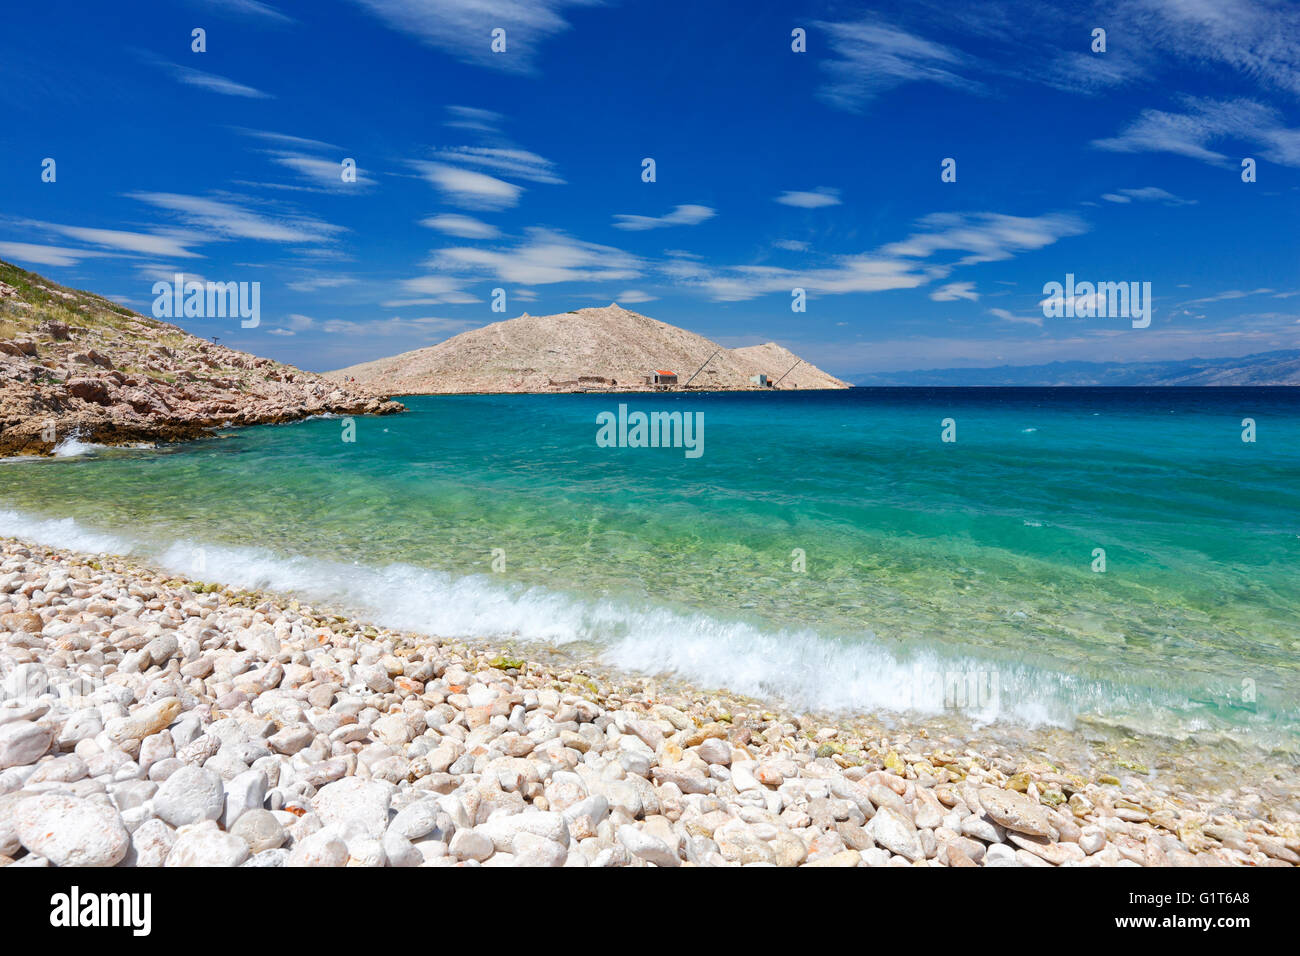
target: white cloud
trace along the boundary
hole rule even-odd
[[[185,84],[201,88],[224,95],[258,99],[271,98],[271,95],[252,87],[218,75],[208,73],[195,69],[175,64],[168,64],[176,79]]]
[[[1055,51],[1046,62],[1034,62],[1028,65],[1021,78],[1040,81],[1051,87],[1067,92],[1090,95],[1106,91],[1138,79],[1145,74],[1146,68],[1134,58],[1137,51],[1126,49],[1110,49],[1103,55],[1077,50]]]
[[[823,68],[829,75],[829,82],[819,92],[819,96],[835,107],[855,112],[875,96],[905,83],[926,82],[970,90],[981,90],[983,85],[956,72],[969,66],[971,59],[956,49],[921,38],[902,29],[881,23],[865,20],[857,23],[817,23],[828,35],[833,57],[823,60]]]
[[[393,28],[465,62],[509,72],[531,72],[541,44],[546,39],[570,28],[562,13],[568,7],[597,5],[600,0],[355,0]],[[493,53],[491,49],[491,30],[499,27],[506,30],[506,53]]]
[[[1166,152],[1220,165],[1232,165],[1228,157],[1210,146],[1226,140],[1238,140],[1253,143],[1263,157],[1283,165],[1300,167],[1300,130],[1284,127],[1276,110],[1251,100],[1213,100],[1205,98],[1184,97],[1186,112],[1176,113],[1152,109],[1145,110],[1118,136],[1094,140],[1092,146],[1108,151],[1129,153]]]
[[[1198,201],[1184,199],[1158,187],[1148,186],[1148,187],[1120,189],[1116,192],[1103,194],[1101,198],[1112,203],[1127,204],[1135,200],[1142,202],[1153,201],[1159,201],[1167,205],[1175,206],[1196,204]]]
[[[643,303],[655,301],[659,298],[636,289],[629,289],[617,294],[613,300],[623,305]]]
[[[296,150],[308,149],[315,151],[336,151],[340,148],[332,144],[318,140],[286,134],[235,126],[230,128],[244,135]]]
[[[286,283],[287,287],[293,291],[306,292],[313,292],[328,288],[336,288],[357,283],[356,279],[349,276],[337,276],[327,275],[325,276],[311,276]]]
[[[191,225],[209,230],[218,237],[232,239],[250,239],[264,241],[317,243],[327,241],[345,229],[308,216],[292,213],[275,216],[254,212],[229,199],[222,200],[174,193],[138,192],[128,195],[145,203],[174,212]]]
[[[374,185],[374,180],[368,177],[362,168],[355,167],[355,182],[345,182],[342,177],[343,166],[340,159],[327,159],[294,152],[268,151],[275,163],[290,169],[320,189],[343,192]]]
[[[500,234],[498,229],[493,225],[466,215],[448,213],[431,216],[420,221],[422,225],[460,238],[483,239],[497,238]]]
[[[16,242],[0,242],[0,256],[16,261],[52,266],[73,266],[85,258],[102,257],[108,253],[62,247]]]
[[[470,208],[497,210],[512,207],[518,203],[523,188],[486,174],[440,163],[418,161],[413,164],[428,181],[442,192],[451,202]]]
[[[466,320],[435,317],[404,318],[400,317],[361,321],[334,319],[321,320],[301,314],[293,314],[288,317],[287,325],[271,331],[275,334],[290,335],[305,331],[315,331],[339,335],[383,336],[419,334],[441,336],[458,333],[474,326],[474,323]]]
[[[975,291],[974,282],[953,282],[942,286],[929,294],[930,300],[944,302],[955,301],[961,299],[975,301],[979,299],[979,293]]]
[[[1272,87],[1300,95],[1300,8],[1293,3],[1252,0],[1146,0],[1121,9],[1121,13],[1132,18],[1132,33],[1176,55],[1191,56],[1200,61],[1216,62],[1243,75]]]
[[[1180,308],[1185,306],[1209,304],[1221,301],[1233,300],[1250,296],[1268,294],[1272,294],[1280,298],[1290,297],[1288,293],[1275,294],[1275,290],[1271,288],[1260,288],[1252,290],[1229,290],[1206,297],[1190,300],[1174,308]]]
[[[905,240],[886,245],[873,252],[835,258],[822,268],[790,269],[763,265],[711,267],[689,258],[674,256],[658,266],[665,275],[681,284],[697,288],[719,301],[742,301],[773,292],[788,293],[798,287],[812,294],[843,294],[915,288],[948,275],[954,267],[1007,259],[1018,253],[1043,248],[1061,238],[1086,232],[1087,224],[1070,214],[1050,214],[1034,217],[1017,217],[993,213],[941,214],[928,215],[917,223],[922,229]],[[951,283],[939,291],[941,301],[977,297],[972,283]],[[945,251],[967,253],[954,263],[923,263],[919,261]]]
[[[502,114],[489,110],[464,106],[450,105],[446,107],[452,118],[443,122],[446,127],[466,129],[484,133],[498,134],[501,123],[504,118]]]
[[[200,241],[200,237],[189,234],[158,234],[73,226],[33,220],[20,220],[23,225],[83,242],[124,252],[156,256],[184,258],[196,258],[200,256],[187,246]]]
[[[676,206],[672,212],[660,217],[651,217],[616,213],[614,227],[622,230],[639,231],[682,225],[691,226],[707,221],[715,216],[715,210],[707,206],[687,204]]]
[[[1007,322],[1029,324],[1035,325],[1041,327],[1043,324],[1043,317],[1041,314],[1035,315],[1018,315],[1002,308],[989,308],[988,313]]]
[[[899,259],[861,255],[839,257],[832,266],[815,269],[796,270],[769,266],[731,266],[715,270],[698,263],[675,258],[662,266],[664,273],[682,283],[700,288],[717,301],[743,301],[774,292],[789,294],[795,288],[802,288],[810,294],[841,294],[918,287],[928,279],[910,263]]]
[[[197,273],[181,264],[175,263],[143,262],[135,267],[135,274],[151,283],[160,280],[173,281],[178,273],[183,274],[185,281],[191,281],[203,283],[208,280],[204,275]]]
[[[554,185],[564,184],[564,180],[555,173],[553,162],[527,150],[512,148],[497,148],[461,146],[434,149],[434,158],[442,162],[464,166],[468,165],[481,167],[495,173],[513,178]]]
[[[1093,8],[1093,24],[1107,28],[1110,46],[1104,55],[1089,51],[1089,33],[1073,8],[1024,0],[991,0],[982,4],[945,5],[941,22],[929,4],[902,5],[898,14],[915,26],[891,25],[876,19],[837,23],[816,23],[827,38],[809,37],[812,44],[828,46],[833,55],[822,60],[828,79],[818,95],[835,107],[857,111],[875,97],[907,83],[929,82],[977,94],[1004,87],[1008,80],[1042,84],[1071,93],[1090,95],[1141,81],[1175,89],[1191,73],[1207,74],[1206,83],[1221,87],[1238,79],[1300,96],[1300,6],[1289,0],[1134,0],[1073,5]],[[941,24],[947,36],[961,37],[964,50],[919,35]],[[1236,77],[1218,75],[1212,68],[1235,72]]]
[[[798,252],[805,251],[810,247],[808,242],[796,240],[776,240],[771,244],[776,248],[785,250]]]
[[[434,251],[429,267],[441,275],[490,275],[504,282],[527,286],[578,281],[615,281],[635,279],[642,275],[643,262],[635,256],[617,249],[576,239],[551,229],[529,228],[524,239],[509,247],[491,249],[463,247],[454,247]]]
[[[381,303],[383,308],[403,308],[415,305],[450,304],[471,304],[481,300],[463,290],[466,280],[446,275],[425,275],[403,280],[400,284],[403,291],[409,294],[412,298],[391,300]]]
[[[825,187],[820,187],[814,191],[787,191],[773,201],[786,205],[808,209],[819,208],[841,204],[837,189]]]
[[[1107,305],[1107,295],[1105,291],[1099,290],[1091,294],[1083,294],[1075,295],[1072,299],[1072,311],[1076,316],[1089,311],[1094,315],[1101,316],[1106,315]],[[1053,311],[1061,315],[1066,315],[1066,299],[1063,291],[1040,301],[1037,306],[1044,311]]]
[[[292,19],[269,5],[258,0],[203,0],[204,4],[219,11],[252,16],[256,18],[286,23],[293,22]]]
[[[956,264],[967,265],[1008,259],[1019,252],[1036,250],[1052,244],[1064,237],[1082,234],[1087,231],[1087,224],[1072,214],[1055,213],[1032,217],[1021,217],[984,212],[980,213],[938,213],[923,218],[919,224],[926,229],[905,239],[882,247],[881,252],[893,256],[925,258],[939,251],[967,252]]]

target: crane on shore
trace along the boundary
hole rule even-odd
[[[798,359],[784,374],[773,383],[770,387],[774,388],[798,365],[802,363],[803,359]]]
[[[690,383],[713,359],[718,354],[722,351],[722,349],[718,349],[710,356],[682,386],[682,388],[686,388]]]

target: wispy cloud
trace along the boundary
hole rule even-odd
[[[828,187],[820,187],[813,191],[787,191],[776,197],[774,201],[785,205],[809,209],[838,205],[842,202],[839,197],[839,190]]]
[[[407,294],[407,298],[386,301],[380,304],[386,308],[404,308],[417,305],[452,304],[471,304],[481,300],[464,290],[467,279],[444,274],[438,275],[425,275],[403,280],[400,284],[401,289]]]
[[[494,225],[466,215],[448,213],[431,216],[421,220],[422,225],[459,238],[482,239],[497,238],[501,233]]]
[[[162,63],[182,83],[224,95],[258,99],[269,99],[271,95],[255,88],[221,76],[172,63]]]
[[[949,274],[954,267],[1008,259],[1017,254],[1042,248],[1064,237],[1087,231],[1087,224],[1073,215],[1056,213],[1033,217],[1019,217],[993,213],[941,213],[924,217],[917,225],[921,229],[906,239],[866,253],[835,257],[825,266],[802,269],[757,265],[713,267],[691,257],[672,256],[659,268],[679,284],[700,289],[718,301],[744,301],[770,292],[789,292],[796,287],[821,295],[875,292],[919,287]],[[939,290],[939,301],[977,297],[972,283],[951,283]],[[942,252],[966,253],[953,263],[924,261]]]
[[[280,23],[293,23],[292,19],[270,5],[259,0],[191,0],[209,9],[219,12],[245,16],[265,21],[274,21]]]
[[[910,262],[897,258],[862,255],[839,257],[830,266],[799,270],[762,265],[711,267],[690,259],[672,258],[661,266],[663,272],[682,285],[698,288],[717,301],[743,301],[774,292],[790,293],[794,288],[802,288],[810,294],[843,294],[919,287],[929,279]]]
[[[320,140],[276,132],[237,126],[230,127],[230,129],[243,135],[277,145],[281,147],[297,150],[326,151],[338,151],[340,147]]]
[[[953,282],[942,286],[930,293],[929,298],[934,301],[943,302],[962,300],[968,300],[975,301],[979,299],[979,294],[975,289],[974,282]]]
[[[439,49],[464,62],[509,72],[531,72],[543,41],[571,27],[562,14],[567,8],[598,5],[601,0],[354,0],[394,29],[412,36],[424,44]],[[491,31],[497,28],[506,30],[506,52],[494,53],[491,49]]]
[[[315,292],[324,289],[343,287],[357,283],[357,279],[350,276],[326,275],[313,275],[285,283],[290,290],[301,292]]]
[[[455,105],[450,105],[446,107],[450,117],[443,125],[452,128],[464,129],[482,133],[499,134],[501,125],[504,118],[502,114],[494,111],[479,108]]]
[[[1198,200],[1184,199],[1158,187],[1149,186],[1138,188],[1124,188],[1111,193],[1102,194],[1101,198],[1109,202],[1120,204],[1126,204],[1134,202],[1159,202],[1169,206],[1194,205]]]
[[[384,336],[417,334],[439,336],[455,334],[473,327],[475,323],[462,319],[435,317],[404,318],[399,317],[362,321],[334,319],[317,319],[307,315],[294,313],[288,316],[286,321],[277,328],[269,330],[272,334],[292,336],[300,332],[310,331],[338,335]]]
[[[524,239],[511,246],[495,248],[452,247],[435,251],[430,261],[431,270],[442,275],[489,275],[504,282],[526,286],[581,281],[624,281],[639,278],[645,265],[638,257],[615,248],[580,240],[555,230],[537,227],[528,229]]]
[[[979,213],[940,213],[925,217],[918,223],[923,229],[904,240],[884,246],[881,250],[885,255],[926,258],[940,251],[966,252],[955,265],[967,265],[1008,259],[1020,252],[1040,249],[1065,237],[1082,234],[1088,230],[1087,224],[1076,216],[1064,213],[1054,213],[1033,217],[1024,217],[983,212]]]
[[[1180,304],[1177,308],[1194,305],[1201,305],[1243,298],[1251,296],[1270,294],[1276,297],[1288,297],[1287,293],[1277,294],[1273,288],[1260,288],[1252,290],[1228,290],[1206,297],[1194,299]]]
[[[523,191],[522,187],[483,173],[441,163],[414,160],[412,164],[422,176],[443,194],[449,202],[468,208],[491,210],[497,210],[514,207]]]
[[[143,202],[174,213],[190,225],[207,230],[215,237],[230,239],[246,239],[276,242],[318,243],[328,241],[345,229],[307,215],[291,212],[273,215],[256,212],[243,206],[234,198],[219,199],[164,192],[137,192],[128,195]]]
[[[1174,55],[1217,63],[1268,86],[1300,95],[1300,8],[1292,3],[1255,0],[1144,0],[1119,9],[1118,14],[1131,25],[1132,34]]]
[[[510,148],[494,148],[461,146],[435,149],[433,158],[441,162],[463,166],[474,166],[501,175],[534,182],[558,185],[565,181],[556,174],[553,162],[527,150]]]
[[[108,256],[109,253],[39,244],[0,241],[0,257],[26,263],[60,267],[72,266],[87,258]]]
[[[697,225],[714,217],[716,213],[712,208],[701,205],[686,204],[676,206],[672,212],[659,217],[650,217],[638,215],[615,214],[614,228],[630,231],[641,231],[674,226],[688,226]]]
[[[1067,92],[1091,95],[1167,75],[1216,67],[1262,87],[1300,95],[1300,6],[1280,0],[1131,0],[1125,3],[1095,2],[1088,25],[1106,27],[1110,47],[1102,54],[1089,51],[1077,12],[1027,0],[988,0],[964,6],[915,4],[900,8],[896,24],[873,17],[854,22],[816,23],[826,32],[833,57],[823,63],[829,79],[819,94],[834,107],[858,111],[878,95],[905,84],[930,82],[975,93],[1003,87],[1007,81],[1041,84]],[[943,30],[963,39],[963,49],[928,38],[939,20],[928,6],[941,6]]]
[[[827,33],[833,56],[822,63],[829,80],[818,93],[828,103],[838,108],[857,111],[877,95],[904,84],[925,82],[973,90],[982,89],[982,84],[962,74],[971,59],[954,48],[922,38],[901,28],[872,20],[858,22],[819,22],[815,25]]]
[[[306,185],[294,186],[281,183],[251,183],[263,187],[303,191],[356,192],[376,184],[359,165],[354,170],[355,180],[344,182],[342,160],[349,157],[343,148],[320,140],[276,132],[238,127],[231,127],[238,133],[274,146],[258,150],[270,158],[271,162],[295,172]]]
[[[1017,314],[1002,308],[991,308],[987,310],[989,314],[1004,321],[1014,323],[1029,324],[1041,327],[1043,324],[1043,317],[1041,313],[1023,315]]]
[[[343,168],[341,160],[321,158],[300,153],[286,152],[270,152],[272,161],[291,170],[318,189],[334,192],[347,192],[354,191],[361,187],[373,186],[376,182],[367,175],[361,167],[355,167],[355,181],[345,182],[342,176]]]
[[[187,246],[201,242],[201,237],[191,233],[145,233],[130,231],[76,226],[33,220],[14,220],[18,225],[113,250],[144,255],[183,258],[196,258],[200,255]]]
[[[1253,143],[1263,157],[1283,165],[1300,166],[1300,129],[1286,128],[1275,109],[1247,99],[1224,100],[1184,97],[1186,112],[1179,113],[1153,109],[1144,110],[1119,136],[1094,140],[1092,146],[1108,151],[1129,153],[1150,152],[1167,152],[1219,165],[1230,164],[1227,155],[1210,147],[1226,140],[1237,140]]]
[[[1134,50],[1122,49],[1100,54],[1075,50],[1061,50],[1050,53],[1044,62],[1033,61],[1018,75],[1020,79],[1039,82],[1066,92],[1088,95],[1098,94],[1137,80],[1147,74],[1148,66],[1134,58]]]
[[[618,293],[613,300],[623,305],[636,304],[657,301],[657,297],[636,289],[628,289]]]

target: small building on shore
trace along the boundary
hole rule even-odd
[[[676,385],[678,382],[678,378],[675,372],[668,370],[656,370],[645,378],[646,384],[653,385]]]
[[[768,387],[769,383],[768,375],[760,373],[750,377],[751,384],[761,387]]]

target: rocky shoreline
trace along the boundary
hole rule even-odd
[[[1256,799],[1227,815],[1208,798],[1171,797],[1138,780],[1092,779],[1035,759],[927,743],[912,737],[864,739],[856,731],[725,694],[661,690],[654,681],[511,657],[498,650],[377,628],[282,597],[180,579],[122,558],[88,556],[5,539],[0,560],[0,866],[588,866],[643,865],[971,866],[1300,865],[1300,814]]]
[[[319,415],[384,415],[405,410],[400,404],[296,368],[200,339],[173,325],[141,315],[91,293],[67,289],[0,260],[0,456],[49,455],[68,439],[105,445],[189,441],[223,427],[281,423]]]

